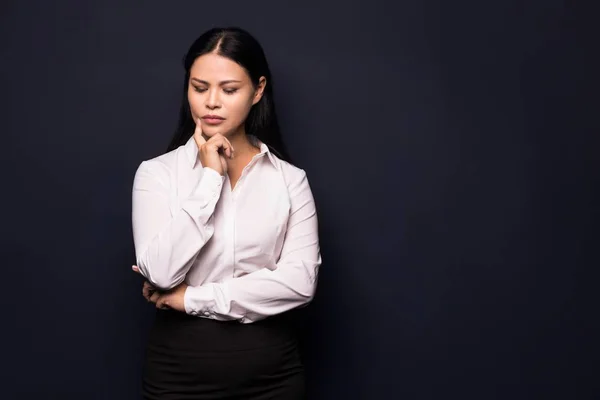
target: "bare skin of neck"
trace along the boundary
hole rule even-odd
[[[244,131],[243,131],[227,137],[235,151],[233,159],[226,159],[227,163],[227,172],[230,182],[232,191],[233,190],[242,173],[243,169],[247,166],[255,155],[260,153],[260,149],[252,144]]]

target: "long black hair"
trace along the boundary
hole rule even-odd
[[[237,27],[230,27],[226,28],[212,28],[201,35],[191,45],[183,60],[185,75],[178,126],[166,151],[171,151],[184,144],[191,138],[195,129],[195,122],[192,116],[187,95],[191,67],[197,57],[215,51],[219,55],[232,60],[245,69],[255,87],[258,83],[261,76],[266,77],[266,84],[262,97],[259,102],[252,106],[245,122],[245,129],[247,134],[255,136],[268,146],[271,151],[280,158],[291,163],[290,158],[282,139],[276,114],[273,96],[273,82],[270,70],[262,46],[249,32]]]

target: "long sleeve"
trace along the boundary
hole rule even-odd
[[[217,283],[209,283],[199,286],[187,288],[184,298],[186,313],[221,320],[238,320],[243,323],[249,323],[305,305],[312,300],[316,289],[318,272],[321,262],[317,216],[313,196],[305,172],[303,171],[289,187],[291,209],[280,257],[274,269],[265,267],[240,277],[230,279]]]
[[[211,218],[220,195],[224,179],[219,173],[209,168],[204,168],[202,177],[187,199],[182,202],[179,210],[171,210],[170,199],[171,186],[169,172],[163,163],[144,160],[140,165],[135,175],[132,193],[132,223],[137,265],[142,275],[156,287],[165,290],[175,287],[183,281],[200,250],[213,234],[214,228]]]

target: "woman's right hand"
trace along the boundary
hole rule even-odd
[[[198,156],[203,166],[204,167],[208,167],[216,171],[221,175],[224,175],[227,171],[227,162],[225,157],[233,158],[234,149],[228,139],[220,134],[216,134],[207,141],[202,134],[201,120],[197,118],[195,131],[193,135],[195,141],[198,147]]]

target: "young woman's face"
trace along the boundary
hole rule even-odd
[[[260,100],[266,83],[265,78],[261,77],[258,86],[254,87],[248,74],[240,65],[229,59],[213,53],[208,53],[197,58],[190,69],[190,79],[188,83],[188,100],[194,121],[201,117],[202,129],[205,136],[210,137],[218,133],[228,137],[241,132],[243,124],[252,106]]]

